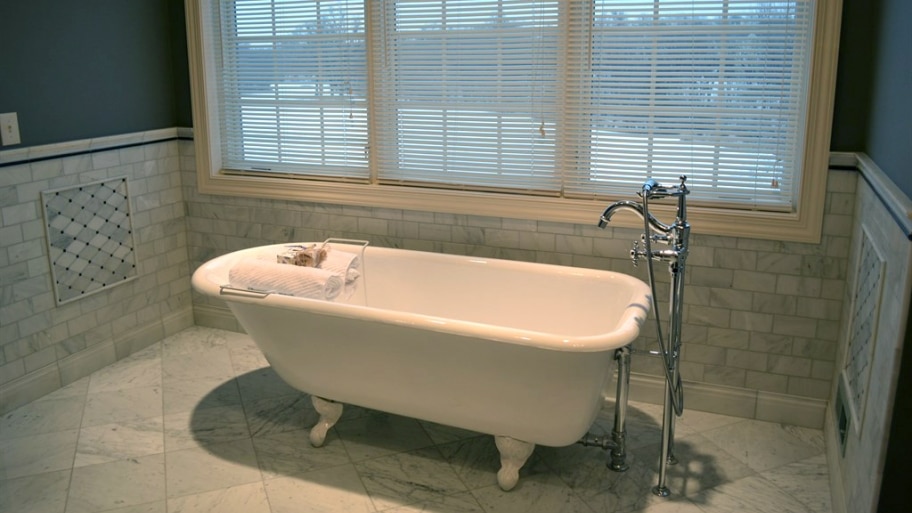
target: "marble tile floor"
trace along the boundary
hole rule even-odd
[[[305,513],[309,512],[562,513],[727,513],[731,512],[820,513],[831,511],[823,437],[820,431],[686,410],[677,427],[677,454],[680,462],[669,471],[670,498],[658,498],[650,492],[657,476],[661,407],[631,402],[629,414],[629,471],[616,474],[605,467],[607,455],[602,449],[577,445],[561,448],[538,447],[522,471],[518,487],[505,493],[495,484],[499,458],[491,436],[349,406],[322,448],[312,448],[306,430],[318,418],[307,396],[287,387],[270,369],[261,353],[246,335],[195,326],[0,418],[0,512],[33,513]],[[591,430],[598,435],[610,430],[614,412],[607,407]]]

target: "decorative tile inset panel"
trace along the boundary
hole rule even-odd
[[[851,313],[848,345],[844,373],[850,396],[849,401],[854,418],[854,424],[859,430],[862,425],[875,346],[876,331],[883,284],[885,263],[870,238],[866,230],[862,230]]]
[[[57,302],[64,303],[130,280],[137,275],[131,212],[126,178],[116,178],[98,182],[79,185],[67,188],[42,192],[48,250]]]

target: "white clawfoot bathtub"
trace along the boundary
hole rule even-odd
[[[612,373],[615,350],[634,341],[649,308],[649,287],[642,281],[624,274],[598,270],[366,246],[355,293],[342,300],[328,301],[237,290],[228,286],[229,269],[242,259],[269,258],[287,248],[287,243],[241,250],[208,261],[193,274],[192,284],[198,292],[223,299],[281,378],[297,389],[312,395],[320,419],[311,432],[311,442],[318,447],[341,414],[342,402],[494,435],[501,455],[500,486],[507,491],[517,484],[518,472],[536,444],[559,447],[574,444],[587,432],[603,404],[603,390]],[[334,250],[358,252],[363,248],[335,244]]]

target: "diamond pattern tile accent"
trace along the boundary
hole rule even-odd
[[[64,303],[130,280],[137,276],[131,211],[126,177],[122,177],[66,188],[42,192],[48,251],[57,302]]]
[[[850,392],[855,426],[861,428],[870,377],[880,302],[883,285],[885,263],[873,243],[866,230],[862,230],[862,239],[853,298],[845,372]]]

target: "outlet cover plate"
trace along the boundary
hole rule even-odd
[[[0,141],[4,146],[9,145],[13,145],[21,143],[17,113],[13,112],[11,113],[4,113],[0,114]]]

